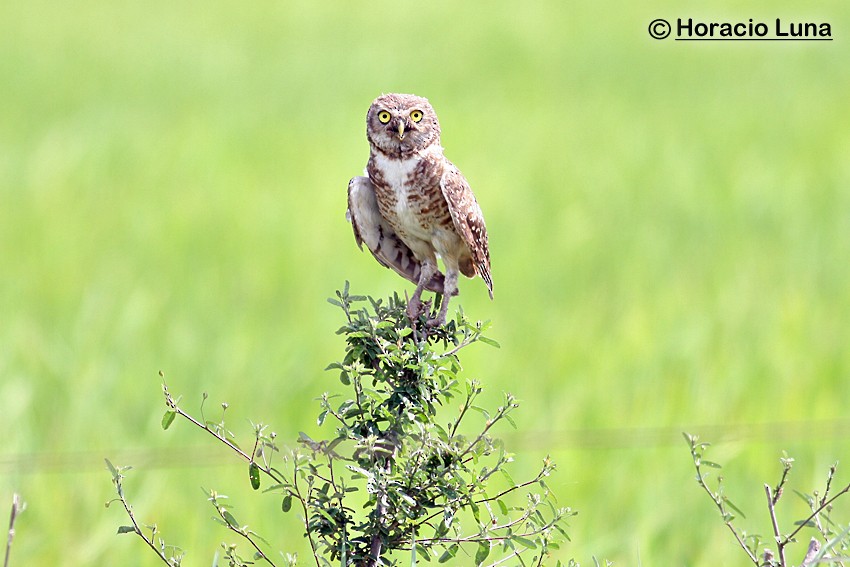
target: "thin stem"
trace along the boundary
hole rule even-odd
[[[293,484],[297,499],[298,499],[301,504],[304,517],[304,522],[309,543],[310,543],[312,554],[316,563],[317,567],[321,567],[317,550],[316,545],[313,539],[313,535],[310,531],[309,526],[309,514],[307,506],[307,501],[301,493],[298,483],[298,472],[295,470],[293,476],[294,480]],[[293,459],[294,463],[293,465],[296,470],[297,468],[297,457]],[[307,497],[309,499],[309,492]]]
[[[120,500],[127,514],[130,519],[135,532],[156,554],[165,564],[171,566],[173,565],[165,555],[154,543],[154,542],[143,533],[135,517],[129,504],[124,497],[123,490],[120,480],[116,480],[116,483]]]
[[[777,503],[782,494],[783,488],[787,480],[788,474],[791,468],[788,464],[784,464],[783,471],[781,477],[776,487],[773,491],[773,494],[771,498],[773,505]]]
[[[230,524],[223,515],[219,512],[226,524],[228,529],[246,539],[256,551],[258,555],[273,567],[277,567],[266,554],[250,536],[248,533],[241,528],[238,528]]]
[[[476,385],[470,385],[471,390],[468,394],[465,402],[461,409],[460,413],[454,424],[450,433],[449,437],[453,438],[458,428],[460,423],[469,409],[474,399],[477,395],[478,391]]]
[[[500,536],[483,536],[477,535],[464,538],[430,538],[418,539],[416,543],[423,544],[446,543],[458,544],[463,543],[484,543],[501,542],[519,537],[527,539],[538,535],[551,528],[559,520],[555,519],[537,529],[528,531],[520,534],[515,534]]]
[[[383,541],[381,537],[381,523],[386,510],[387,503],[386,499],[385,486],[379,486],[376,496],[376,501],[375,518],[370,545],[369,557],[366,564],[367,567],[374,567],[380,564],[380,559],[383,547]],[[390,469],[392,461],[388,459],[384,468],[384,472],[388,473]]]
[[[15,534],[15,530],[14,525],[18,514],[22,511],[22,507],[19,494],[13,494],[13,499],[10,518],[5,554],[4,567],[8,567],[13,539]]]
[[[544,471],[541,471],[535,478],[513,486],[504,490],[494,496],[472,501],[475,504],[485,503],[496,500],[510,493],[525,487],[536,483],[545,476]],[[444,513],[442,509],[433,513],[422,520],[417,525],[417,527],[427,523],[434,518]],[[451,506],[459,503],[463,500],[460,497],[446,503],[446,506]]]
[[[206,431],[235,452],[244,459],[248,463],[254,462],[253,457],[244,451],[224,436],[199,421],[179,407],[176,402],[171,396],[169,392],[165,392],[167,405],[178,415],[186,419],[194,425]],[[283,484],[284,480],[277,475],[271,467],[267,466],[263,466],[258,468],[277,483]],[[255,442],[255,451],[258,439]]]
[[[487,421],[483,430],[467,448],[463,452],[458,455],[458,459],[461,459],[479,443],[486,435],[490,428],[503,418],[505,414],[509,411],[509,406],[503,406],[497,410],[497,415],[493,418]]]
[[[730,521],[726,520],[726,512],[722,502],[710,489],[705,482],[702,475],[700,467],[695,460],[695,465],[697,473],[697,479],[698,483],[709,496],[718,508],[724,518],[724,523],[732,533],[741,547],[747,554],[751,561],[757,566],[759,565],[759,560],[745,543]]]
[[[798,527],[783,539],[783,545],[784,545],[791,541],[798,532],[804,527],[817,515],[843,494],[850,492],[850,483],[832,497],[825,501],[804,520],[799,523]]]
[[[523,550],[519,549],[514,549],[512,553],[509,555],[489,565],[488,567],[496,567],[502,564],[515,557],[518,557]]]
[[[769,485],[765,483],[764,487],[767,498],[769,514],[771,519],[774,534],[777,545],[777,549],[779,556],[780,566],[785,567],[786,565],[784,550],[787,540],[783,542],[775,512],[775,504],[778,499],[778,496],[774,496]]]
[[[454,355],[462,349],[471,344],[481,335],[481,331],[477,331],[472,334],[465,336],[463,340],[456,346],[448,351],[445,352],[436,358],[440,359],[447,358]]]

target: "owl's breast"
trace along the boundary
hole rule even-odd
[[[370,159],[367,172],[376,188],[376,196],[381,214],[393,227],[402,239],[410,245],[413,239],[431,242],[436,234],[452,226],[451,216],[440,186],[440,178],[442,174],[442,162],[427,156],[418,155],[402,158],[387,155],[377,152]]]

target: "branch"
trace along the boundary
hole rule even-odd
[[[416,543],[422,544],[443,543],[454,543],[458,544],[465,543],[476,543],[499,542],[510,540],[514,538],[529,538],[537,536],[552,527],[557,523],[558,519],[553,520],[537,529],[528,531],[520,534],[501,535],[491,536],[483,536],[477,535],[464,538],[428,538],[418,539]]]
[[[774,495],[769,485],[765,483],[764,487],[768,503],[768,508],[774,534],[774,539],[777,544],[777,548],[779,555],[779,559],[781,567],[786,567],[785,552],[785,545],[787,544],[788,540],[783,541],[776,516],[775,511],[775,504],[778,500],[779,494]],[[783,481],[785,477],[785,474],[783,474]]]
[[[309,528],[309,513],[307,507],[307,500],[302,495],[298,485],[298,476],[297,470],[294,473],[294,482],[293,484],[297,499],[301,503],[307,535],[307,538],[310,544],[313,557],[316,563],[317,567],[321,567],[317,550],[316,545],[313,539],[313,535]],[[293,467],[297,468],[297,458],[293,458]]]
[[[731,532],[740,546],[746,553],[754,565],[759,566],[760,564],[759,560],[750,548],[746,544],[738,532],[732,524],[731,520],[727,519],[729,517],[722,500],[716,495],[711,490],[706,483],[703,476],[700,465],[701,459],[701,453],[698,452],[698,440],[696,436],[685,433],[684,436],[691,448],[691,452],[697,475],[696,479],[698,483],[708,495],[720,512],[724,523]]]
[[[23,511],[25,505],[21,502],[20,497],[17,493],[13,494],[13,499],[10,517],[6,548],[5,553],[4,567],[8,567],[13,539],[15,534],[15,529],[14,527],[17,516]]]
[[[505,405],[498,408],[496,414],[493,418],[487,420],[484,428],[480,434],[475,439],[464,451],[459,454],[457,458],[461,459],[468,453],[485,437],[487,433],[495,424],[506,416],[508,412],[509,412],[517,407],[517,405],[510,394],[506,394],[507,397]]]
[[[255,462],[252,455],[248,454],[223,435],[215,431],[205,424],[202,423],[179,407],[176,400],[172,396],[163,382],[163,391],[166,398],[166,403],[170,409],[180,416],[199,428],[207,432],[235,452],[247,462],[257,464],[258,468],[278,484],[284,484],[284,480],[275,473],[274,469],[264,462],[262,466]],[[259,440],[257,439],[255,443],[255,449]]]
[[[491,497],[482,498],[478,500],[473,500],[473,504],[479,504],[494,501],[510,493],[525,487],[539,482],[546,474],[544,469],[534,478],[506,489]],[[416,524],[417,528],[422,525],[427,523],[434,518],[443,514],[444,513],[442,509],[440,509],[420,521]],[[446,503],[446,506],[452,506],[461,502],[464,498],[458,497]]]
[[[474,399],[480,391],[475,383],[474,383],[469,386],[469,392],[467,393],[467,397],[453,426],[449,435],[449,438],[453,438],[460,423],[469,409]]]
[[[125,469],[117,469],[106,459],[109,470],[113,473],[113,480],[116,486],[116,490],[118,495],[118,499],[121,503],[132,524],[132,531],[138,535],[154,552],[165,564],[171,567],[179,563],[172,562],[155,544],[152,539],[145,535],[141,529],[129,504],[124,495],[122,482],[123,476],[120,471]],[[127,533],[126,526],[119,528],[118,533]],[[157,530],[154,528],[151,535]]]
[[[842,495],[850,491],[850,484],[849,484],[832,497],[825,501],[822,500],[820,505],[803,521],[799,524],[797,528],[784,538],[782,542],[785,545],[790,542],[799,531],[804,527],[816,516]]]
[[[217,512],[227,528],[231,531],[239,535],[248,541],[255,550],[259,557],[265,560],[271,567],[276,567],[275,563],[273,562],[251,537],[247,527],[238,527],[232,523],[235,518],[227,511],[225,507],[218,504],[216,495],[213,493],[210,498]]]

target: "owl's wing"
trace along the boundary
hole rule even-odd
[[[449,162],[441,178],[440,183],[442,193],[448,204],[454,226],[463,239],[471,254],[473,271],[461,264],[461,270],[468,276],[479,275],[487,285],[490,298],[493,299],[493,285],[490,268],[488,237],[482,211],[476,200],[474,195],[465,178],[455,166]]]
[[[418,283],[421,271],[421,265],[407,245],[400,239],[391,226],[380,213],[373,183],[366,177],[355,177],[350,180],[348,188],[348,208],[345,216],[351,222],[357,244],[361,249],[364,242],[369,250],[380,264],[395,271],[403,277],[414,283]],[[444,275],[438,271],[426,285],[425,289],[439,293],[444,293]]]

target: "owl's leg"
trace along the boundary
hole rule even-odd
[[[407,312],[409,318],[414,321],[418,318],[421,313],[422,309],[421,295],[426,286],[434,275],[438,272],[438,267],[436,262],[436,258],[427,258],[421,262],[421,267],[420,276],[415,290],[408,303]]]
[[[448,307],[450,299],[457,291],[458,271],[456,268],[451,268],[447,266],[444,283],[444,293],[440,310],[436,319],[428,321],[428,325],[434,327],[439,327],[444,325],[446,320]]]

